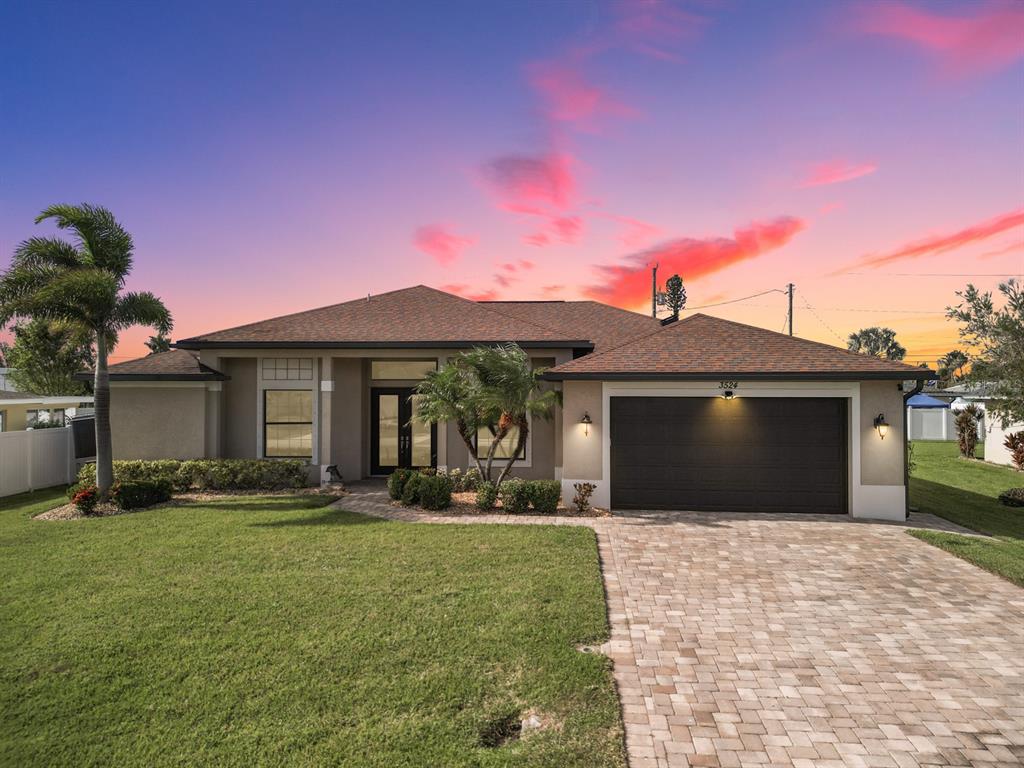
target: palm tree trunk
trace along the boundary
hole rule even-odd
[[[497,448],[501,441],[506,436],[508,431],[507,426],[504,430],[499,427],[494,432],[494,436],[490,445],[486,459],[486,472],[484,475],[484,480],[491,481],[492,466]]]
[[[112,447],[110,419],[110,392],[108,366],[107,340],[101,331],[97,335],[97,352],[94,379],[94,399],[96,451],[96,481],[100,498],[105,501],[113,482]]]
[[[499,476],[496,485],[499,489],[503,481],[506,479],[518,457],[525,447],[529,430],[529,424],[527,419],[523,418],[518,422],[519,434],[516,447]]]
[[[474,445],[473,436],[469,433],[469,429],[465,422],[461,420],[457,420],[456,424],[457,430],[468,450],[469,454],[473,459],[480,474],[481,478],[485,478],[484,473],[484,468],[482,463],[478,456],[477,446]]]

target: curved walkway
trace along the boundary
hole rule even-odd
[[[393,507],[383,492],[351,494],[334,504],[348,511],[409,522],[588,525],[597,531],[612,634],[601,650],[612,658],[626,726],[627,751],[632,768],[679,766],[796,766],[804,768],[939,766],[1019,766],[1024,764],[1024,590],[903,533],[906,525],[864,522],[832,516],[680,513],[634,513],[608,518],[491,515],[449,516]],[[913,526],[962,531],[956,526],[925,514],[912,520]]]

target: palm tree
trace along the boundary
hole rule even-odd
[[[476,406],[476,379],[460,358],[454,358],[450,363],[437,370],[428,372],[416,390],[416,412],[413,416],[428,424],[452,422],[474,460],[482,477],[486,477],[483,466],[478,457],[474,442],[480,423]]]
[[[938,360],[940,366],[939,371],[940,378],[944,381],[951,382],[959,380],[961,377],[963,367],[969,362],[968,356],[962,351],[958,349],[954,349],[947,353]]]
[[[897,342],[895,336],[895,331],[889,328],[873,327],[862,329],[848,336],[848,350],[855,352],[892,360],[903,360],[906,354],[907,349]]]
[[[541,375],[545,369],[532,367],[525,351],[515,343],[496,347],[480,347],[463,354],[462,359],[475,374],[479,382],[476,407],[481,421],[490,427],[493,438],[487,454],[484,477],[489,479],[497,448],[513,427],[517,428],[517,443],[495,483],[499,487],[511,470],[518,456],[525,448],[529,432],[529,416],[550,418],[556,405],[560,404],[562,394],[554,389],[543,389]]]
[[[161,333],[167,334],[173,325],[171,315],[162,302],[150,292],[123,292],[125,280],[131,269],[134,246],[131,235],[118,223],[110,211],[99,206],[58,204],[46,208],[35,220],[37,224],[52,218],[59,229],[71,230],[75,234],[74,242],[52,237],[32,237],[17,246],[10,268],[0,275],[0,324],[15,318],[36,318],[67,323],[88,331],[96,348],[94,395],[96,436],[97,484],[101,498],[105,498],[113,481],[110,421],[110,394],[107,356],[117,342],[119,332],[134,325],[151,326]]]

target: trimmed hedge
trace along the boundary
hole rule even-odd
[[[120,481],[114,483],[111,489],[110,498],[112,502],[122,510],[128,510],[146,507],[171,500],[172,488],[170,482],[162,480]]]
[[[421,483],[426,477],[415,471],[414,470],[405,482],[401,498],[401,503],[406,506],[411,506],[416,504],[420,501],[419,492],[419,488]]]
[[[395,469],[389,476],[387,482],[387,486],[390,498],[395,501],[402,501],[405,486],[409,479],[416,473],[412,470],[406,469]]]
[[[483,510],[492,510],[496,505],[498,493],[494,483],[490,481],[481,481],[477,487],[475,503],[478,509]]]
[[[135,460],[114,462],[114,479],[121,482],[153,482],[162,481],[168,483],[173,491],[204,490],[280,490],[309,486],[306,463],[300,460],[233,459],[199,459],[195,460]],[[80,485],[95,485],[95,464],[86,464],[81,468],[77,480]]]
[[[421,475],[417,487],[421,507],[427,510],[442,510],[450,507],[452,494],[452,483],[449,477],[442,475]]]
[[[519,514],[528,512],[531,495],[531,488],[524,480],[513,478],[503,482],[499,491],[499,496],[506,512],[512,514]]]
[[[542,514],[556,514],[561,494],[561,483],[556,480],[534,480],[527,483],[530,502],[537,513]]]

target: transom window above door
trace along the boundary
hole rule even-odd
[[[418,381],[424,378],[428,372],[436,370],[437,366],[436,360],[372,360],[371,365],[371,379],[376,380],[405,381]]]
[[[267,380],[313,380],[313,358],[262,358],[262,379]]]

